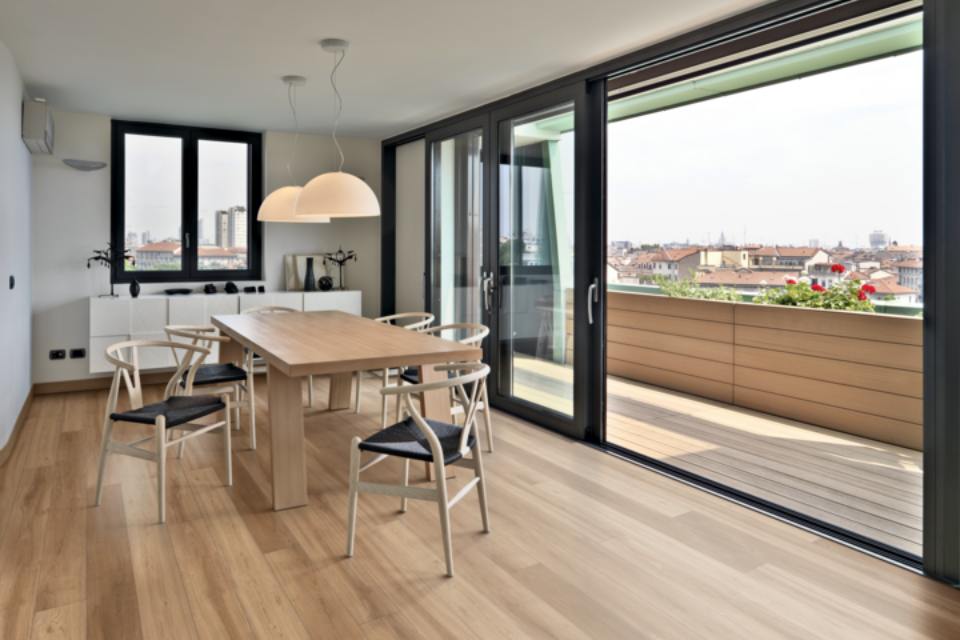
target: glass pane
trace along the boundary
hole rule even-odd
[[[198,144],[198,270],[246,270],[248,266],[248,145],[244,143],[201,140]]]
[[[182,138],[132,134],[126,134],[124,138],[125,165],[124,174],[125,248],[135,257],[136,263],[125,263],[126,271],[177,271],[182,269],[181,243],[182,199]]]
[[[919,14],[706,75],[610,102],[607,132],[607,368],[606,437],[608,442],[913,556],[922,555],[922,471],[923,81],[922,23]]]
[[[573,415],[573,322],[572,318],[574,259],[574,153],[573,104],[502,123],[499,174],[499,284],[501,288],[499,318],[499,342],[500,366],[498,381],[500,394],[522,399],[568,415]]]
[[[481,293],[480,286],[483,250],[482,215],[482,131],[476,130],[433,143],[432,148],[432,194],[431,199],[434,245],[432,276],[432,308],[440,323],[463,322],[482,323]]]

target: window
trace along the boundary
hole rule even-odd
[[[262,174],[261,135],[256,133],[120,121],[114,121],[112,133],[112,246],[125,248],[132,259],[113,266],[114,282],[137,280],[148,282],[239,280],[261,279],[260,228],[254,215],[262,199]]]

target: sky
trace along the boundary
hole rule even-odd
[[[817,238],[823,246],[867,246],[867,236],[877,228],[901,244],[921,244],[922,233],[922,52],[917,51],[612,123],[608,127],[608,239],[639,243],[716,242],[722,232],[729,243],[805,245]]]

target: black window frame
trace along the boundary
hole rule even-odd
[[[241,281],[256,281],[262,279],[262,225],[255,217],[263,198],[263,145],[262,134],[257,132],[120,120],[111,120],[111,244],[118,249],[125,247],[125,135],[130,134],[180,138],[182,142],[181,244],[184,248],[180,271],[125,270],[121,260],[115,260],[111,268],[111,280],[115,283],[126,283],[135,280],[147,283]],[[200,141],[235,142],[248,144],[247,218],[247,234],[248,262],[246,270],[200,270],[198,258],[198,145]],[[184,242],[185,234],[190,234],[191,242]]]

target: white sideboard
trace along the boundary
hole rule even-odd
[[[338,310],[361,316],[361,291],[331,291],[326,292],[271,292],[259,294],[209,294],[196,293],[184,296],[146,295],[135,299],[130,297],[106,298],[89,298],[89,324],[90,328],[89,359],[90,374],[109,372],[114,369],[105,358],[105,348],[111,344],[126,340],[166,340],[164,329],[167,325],[208,325],[212,316],[236,314],[261,306],[282,306],[305,311]],[[140,363],[143,369],[174,367],[173,352],[157,351]],[[218,355],[215,351],[210,357],[214,362]]]

